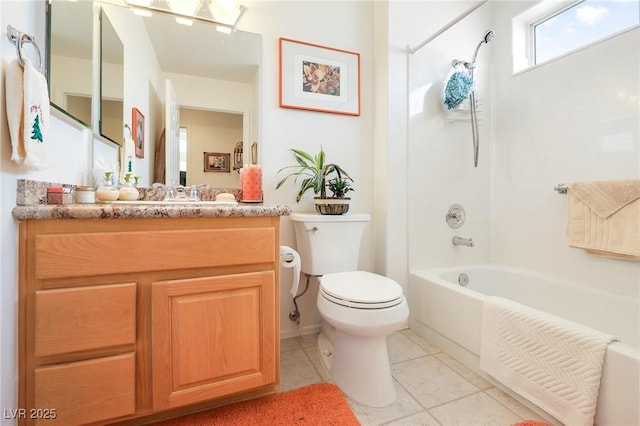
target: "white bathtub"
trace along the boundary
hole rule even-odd
[[[479,365],[482,305],[486,296],[497,296],[506,298],[616,336],[620,340],[609,345],[606,356],[599,394],[595,425],[604,426],[640,426],[640,308],[638,300],[574,285],[531,272],[492,265],[474,265],[445,269],[435,269],[410,272],[408,293],[410,309],[410,327],[486,378]],[[461,272],[469,276],[469,284],[463,287],[457,282]]]

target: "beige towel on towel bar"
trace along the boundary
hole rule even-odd
[[[619,259],[640,261],[640,180],[622,180],[618,181],[583,182],[569,184],[569,213],[567,233],[569,246],[584,249],[591,254]]]

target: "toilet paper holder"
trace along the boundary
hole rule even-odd
[[[280,263],[282,267],[289,269],[293,269],[293,282],[291,292],[295,309],[289,313],[289,319],[299,324],[300,320],[300,313],[297,304],[297,299],[307,292],[309,285],[309,276],[307,275],[306,285],[302,293],[298,294],[298,288],[300,276],[301,263],[299,253],[290,247],[284,245],[280,247]]]

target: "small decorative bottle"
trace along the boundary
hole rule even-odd
[[[118,199],[124,201],[134,201],[138,200],[139,195],[139,191],[134,187],[131,181],[132,176],[131,173],[127,173],[124,178],[125,184],[119,188],[119,195]]]
[[[96,193],[96,198],[100,201],[105,202],[109,202],[116,201],[119,196],[119,191],[112,183],[112,172],[105,172],[105,174],[102,185],[98,186]]]

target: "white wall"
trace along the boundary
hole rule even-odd
[[[635,29],[514,76],[512,72],[510,33],[511,18],[532,3],[496,2],[494,20],[497,34],[494,47],[495,77],[495,210],[492,222],[495,226],[493,242],[497,262],[533,269],[570,280],[578,284],[636,297],[640,296],[640,263],[601,258],[586,254],[583,250],[569,248],[566,242],[567,198],[553,191],[554,184],[585,180],[640,178],[640,118],[638,96],[640,92],[640,29]]]
[[[373,161],[374,139],[374,87],[373,2],[335,2],[247,1],[248,10],[240,22],[240,28],[261,34],[263,39],[262,59],[261,126],[262,139],[259,144],[260,157],[263,168],[263,186],[266,204],[288,204],[295,211],[313,211],[312,196],[307,196],[297,205],[295,201],[295,189],[291,183],[276,191],[277,171],[295,161],[288,149],[295,148],[316,153],[322,145],[329,159],[340,163],[354,177],[356,191],[352,195],[351,211],[373,213],[373,190],[376,165]],[[361,56],[361,116],[357,117],[278,108],[278,37],[284,37],[359,52]],[[318,327],[319,319],[316,308],[317,282],[312,278],[309,292],[298,300],[302,321],[298,327],[288,319],[288,312],[294,308],[288,291],[291,285],[291,270],[283,269],[282,274],[281,321],[282,336],[288,336]],[[372,213],[372,221],[367,227],[362,246],[360,264],[363,269],[374,271],[383,266],[373,261],[375,242],[373,232],[380,224],[378,217]],[[281,243],[295,248],[295,238],[291,221],[287,218],[282,218]],[[328,19],[332,29],[328,30]],[[327,20],[318,18],[326,16]]]
[[[491,4],[487,4],[409,57],[409,145],[408,149],[409,227],[409,261],[411,269],[450,265],[458,263],[476,263],[489,261],[491,243],[490,238],[490,184],[491,160],[490,156],[491,136],[491,45],[483,45],[478,52],[474,79],[477,89],[477,97],[482,109],[478,112],[479,122],[479,152],[478,167],[474,167],[472,135],[469,118],[459,121],[446,114],[446,107],[443,103],[443,93],[446,82],[453,69],[452,60],[471,61],[476,47],[488,28],[487,24],[491,19]],[[445,223],[445,214],[452,204],[459,204],[466,210],[466,223],[460,229],[452,229]],[[454,235],[473,239],[475,247],[454,246],[451,242]]]

